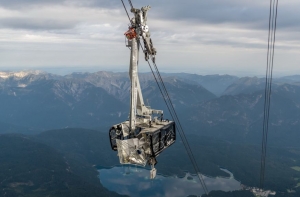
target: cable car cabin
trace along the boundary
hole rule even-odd
[[[174,143],[176,139],[175,124],[173,121],[163,120],[156,120],[151,124],[137,124],[134,132],[132,133],[129,132],[129,121],[126,121],[120,124],[115,125],[111,128],[109,132],[111,148],[115,151],[118,151],[118,154],[121,164],[133,164],[143,166],[147,164],[152,165],[154,160],[154,166],[156,163],[156,157],[164,150],[170,146]]]

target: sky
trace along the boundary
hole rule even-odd
[[[66,74],[72,72],[93,72],[102,70],[119,72],[128,71],[130,51],[125,46],[124,32],[128,29],[129,21],[120,0],[17,0],[0,0],[0,70],[20,70],[37,69],[60,74]],[[183,1],[175,0],[132,0],[134,7],[139,8],[148,4],[152,7],[148,14],[148,24],[154,45],[157,50],[156,62],[161,72],[183,72],[201,74],[228,74],[242,76],[264,76],[267,62],[267,42],[268,38],[269,0],[187,0]],[[274,65],[274,74],[279,76],[300,74],[300,0],[279,0]],[[142,73],[150,71],[144,60],[141,60],[139,68]],[[129,11],[128,0],[124,1]],[[142,59],[144,54],[140,54]]]

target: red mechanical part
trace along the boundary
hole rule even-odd
[[[128,40],[132,40],[132,39],[137,37],[137,34],[134,28],[131,28],[126,32],[124,34],[127,38]]]

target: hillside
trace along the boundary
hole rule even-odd
[[[97,173],[93,168],[85,168],[84,174],[78,174],[76,169],[84,167],[83,166],[65,157],[57,151],[50,147],[33,141],[26,136],[6,135],[0,135],[0,178],[1,182],[0,186],[1,190],[0,191],[1,196],[14,197],[24,196],[25,197],[45,196],[54,197],[65,197],[116,196],[118,195],[108,191],[102,187],[96,177]],[[89,178],[93,174],[94,179]]]
[[[108,130],[103,132],[93,130],[83,129],[70,128],[68,129],[54,130],[46,131],[37,135],[33,138],[38,141],[54,148],[60,152],[76,160],[80,160],[82,162],[87,162],[93,165],[112,166],[118,163],[118,158],[116,155],[117,153],[111,150],[108,134]]]
[[[193,82],[197,84],[202,86],[214,94],[218,96],[222,95],[222,94],[229,86],[237,81],[238,81],[239,78],[235,76],[229,75],[201,75],[185,73],[179,73],[165,74],[164,72],[164,75],[170,76],[174,76],[184,79],[188,82],[188,81]]]
[[[235,174],[233,175],[244,184],[251,186],[258,186],[259,182],[260,152],[260,146],[237,143],[232,143],[216,138],[192,135],[187,135],[188,139],[197,161],[200,167],[201,172],[210,176],[229,176],[218,168],[221,166],[226,168]],[[92,130],[80,129],[63,129],[43,132],[35,137],[35,140],[53,147],[67,158],[71,158],[79,163],[109,167],[119,164],[117,153],[111,150],[107,136],[107,132],[101,132]],[[287,188],[294,188],[297,184],[296,178],[300,177],[300,173],[290,168],[293,166],[300,166],[299,153],[299,148],[280,148],[270,147],[267,162],[266,187],[278,191],[285,192]],[[166,175],[183,175],[186,171],[193,172],[191,163],[190,163],[180,139],[177,142],[161,154],[158,158],[158,163],[156,167],[159,173]],[[81,172],[84,174],[84,168]]]
[[[265,78],[251,77],[242,77],[230,84],[222,93],[222,95],[230,95],[247,94],[251,94],[258,91],[263,90],[264,90],[266,81]],[[295,75],[293,76],[289,76],[278,78],[273,78],[272,83],[272,89],[276,89],[278,86],[287,85],[299,85],[300,81],[300,77],[299,75]]]
[[[260,90],[263,90],[265,86],[265,80],[264,78],[250,77],[243,77],[236,81],[232,84],[226,88],[226,90],[221,94],[224,95],[231,95],[246,94],[250,94]]]
[[[49,196],[78,196],[73,193],[75,193],[79,196],[115,196],[101,186],[94,166],[110,167],[119,164],[118,158],[116,152],[112,151],[110,147],[106,132],[101,132],[93,130],[79,129],[63,129],[59,130],[46,131],[35,136],[3,135],[0,136],[0,144],[1,174],[1,186],[2,190],[13,197],[19,194],[26,196],[39,196],[49,194]],[[187,135],[188,139],[202,173],[211,176],[228,176],[218,168],[221,166],[226,168],[235,174],[233,175],[244,184],[250,186],[257,186],[259,179],[260,153],[260,146],[234,143],[215,138],[192,135]],[[300,150],[296,148],[275,148],[269,147],[268,152],[266,182],[266,187],[279,192],[286,192],[286,189],[291,188],[298,192],[297,181],[300,177],[300,172],[294,170],[290,167],[296,166],[300,166],[299,154]],[[179,138],[177,142],[159,156],[157,167],[159,173],[166,175],[175,175],[181,176],[187,171],[193,173],[193,169]]]
[[[0,115],[0,120],[6,123],[12,124],[16,123],[21,126],[42,130],[57,128],[74,127],[97,127],[102,126],[106,122],[114,122],[111,120],[123,120],[127,115],[127,107],[100,87],[96,87],[89,83],[79,79],[72,79],[54,80],[43,80],[37,83],[29,85],[25,87],[4,87],[0,89],[0,106],[1,110]]]
[[[187,121],[193,129],[194,132],[202,135],[216,136],[231,141],[237,142],[254,143],[258,144],[261,137],[261,132],[263,117],[264,91],[262,90],[251,94],[227,95],[205,102],[201,102],[186,111],[185,121]],[[269,141],[270,145],[279,146],[294,146],[299,147],[298,140],[300,136],[299,130],[300,126],[300,86],[285,84],[273,89],[271,100],[269,135]]]
[[[186,80],[186,78],[180,78],[175,74],[170,76],[168,75],[162,75],[165,84],[171,93],[170,97],[176,102],[176,106],[183,108],[196,102],[209,100],[216,97],[215,95],[205,88],[199,83],[192,83],[191,84],[192,80]],[[74,73],[66,76],[66,78],[76,79],[78,78],[83,79],[88,82],[96,86],[104,89],[110,94],[121,101],[126,104],[129,103],[130,82],[129,78],[128,73],[121,73],[105,72],[101,71],[94,73]],[[143,92],[143,96],[148,100],[144,102],[148,102],[152,105],[159,104],[159,106],[165,106],[158,103],[163,102],[163,100],[159,98],[160,92],[153,77],[151,73],[140,73],[139,76],[141,87]],[[162,100],[157,103],[157,99]]]

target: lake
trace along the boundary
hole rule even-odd
[[[109,190],[121,194],[128,195],[132,197],[137,197],[141,196],[146,197],[182,197],[192,195],[198,195],[205,194],[199,182],[198,177],[190,174],[191,173],[186,173],[185,177],[181,178],[174,176],[169,176],[157,175],[154,180],[149,179],[149,169],[141,168],[133,166],[118,166],[108,169],[99,169],[99,176],[101,184]],[[203,176],[204,180],[209,191],[214,190],[230,191],[237,190],[241,189],[240,182],[234,179],[233,175],[229,170],[221,169],[230,175],[230,178],[215,177],[217,178]]]

